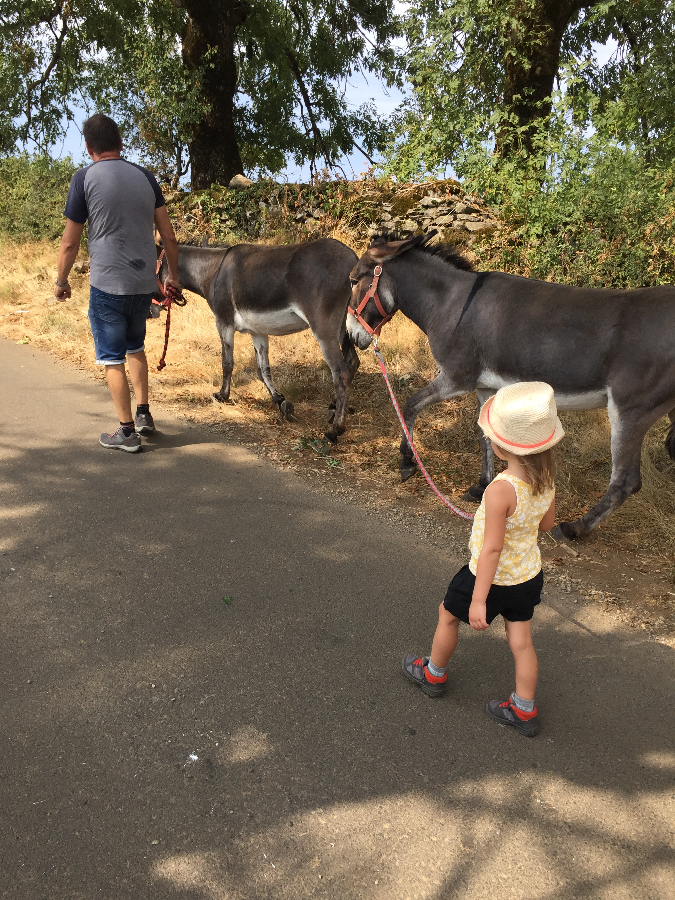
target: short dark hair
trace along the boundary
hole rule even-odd
[[[122,141],[117,123],[111,118],[102,114],[95,114],[86,120],[83,125],[83,133],[87,146],[96,153],[102,153],[110,151],[117,151],[121,149]]]

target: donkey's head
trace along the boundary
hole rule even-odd
[[[347,323],[348,330],[353,341],[361,349],[366,349],[374,337],[379,335],[382,325],[392,317],[399,308],[397,302],[392,280],[386,273],[384,263],[397,257],[411,249],[421,249],[437,234],[436,230],[426,234],[403,240],[389,240],[385,238],[375,238],[372,244],[359,260],[350,274],[352,292]]]

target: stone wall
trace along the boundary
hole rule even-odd
[[[204,241],[223,243],[263,240],[300,241],[338,233],[356,247],[365,245],[375,234],[389,234],[405,237],[437,229],[443,241],[471,246],[479,235],[491,235],[500,225],[497,215],[478,198],[463,191],[460,184],[453,180],[402,185],[388,181],[324,182],[307,185],[261,182],[236,188],[215,187],[198,193],[179,192],[166,198],[181,242],[200,243]]]

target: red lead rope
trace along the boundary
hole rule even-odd
[[[452,504],[438,489],[427,472],[414,446],[399,406],[389,380],[383,358],[377,346],[376,340],[373,343],[373,351],[377,359],[389,393],[391,400],[405,436],[420,469],[429,485],[442,502],[456,515],[463,519],[470,521],[474,520],[474,515],[465,512]]]
[[[185,306],[187,302],[181,291],[177,289],[172,285],[168,283],[166,291],[159,278],[159,274],[163,258],[166,250],[162,249],[160,256],[158,257],[156,270],[158,287],[164,299],[158,302],[158,305],[165,308],[167,312],[165,331],[165,338],[163,350],[160,360],[157,367],[158,373],[166,366],[165,359],[168,345],[170,330],[171,306],[173,302],[178,306]]]
[[[165,331],[165,340],[162,354],[157,367],[158,373],[166,366],[165,359],[169,341],[171,314],[171,305],[174,303],[179,306],[184,306],[187,301],[183,296],[181,291],[176,289],[173,285],[169,284],[166,289],[166,291],[162,290],[165,299],[159,304],[166,308],[167,313]]]

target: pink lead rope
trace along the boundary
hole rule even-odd
[[[443,503],[457,516],[468,521],[472,521],[475,515],[467,513],[455,506],[438,490],[425,468],[414,446],[397,401],[389,380],[385,364],[377,345],[377,338],[373,342],[373,351],[377,359],[390,396],[393,405],[403,431],[417,463],[428,484]]]

